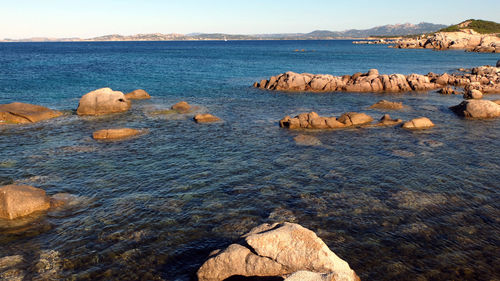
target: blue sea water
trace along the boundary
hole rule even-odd
[[[21,102],[38,104],[65,111],[64,117],[32,125],[0,127],[0,184],[25,183],[45,189],[49,195],[65,192],[78,196],[69,207],[12,222],[0,221],[0,257],[22,255],[25,260],[16,267],[27,279],[100,280],[191,280],[211,250],[225,247],[253,227],[266,222],[293,221],[313,230],[365,280],[492,280],[500,278],[499,176],[500,168],[500,120],[465,120],[454,115],[447,107],[461,103],[461,96],[443,96],[434,92],[397,94],[347,93],[285,93],[264,91],[250,87],[254,82],[287,71],[344,75],[376,68],[382,73],[451,73],[458,69],[496,63],[499,54],[468,53],[461,51],[401,50],[381,45],[355,45],[347,41],[116,42],[64,43],[0,43],[0,103]],[[277,122],[283,117],[313,110],[322,115],[338,116],[347,111],[365,112],[377,119],[386,112],[366,108],[381,99],[404,102],[405,110],[389,112],[393,118],[408,119],[427,116],[437,125],[433,129],[414,132],[395,127],[303,132],[280,129]],[[142,87],[151,94],[152,100],[134,102],[128,113],[93,118],[76,116],[74,112],[82,95],[102,86],[125,92]],[[192,120],[192,115],[156,115],[154,111],[166,109],[182,99],[223,119],[220,123],[197,125]],[[115,142],[96,142],[91,137],[93,131],[113,127],[147,128],[148,133],[133,139]],[[299,146],[293,138],[300,134],[311,135],[322,143],[316,146]],[[42,260],[49,261],[49,267],[40,266]],[[500,99],[500,95],[488,95],[488,99]]]

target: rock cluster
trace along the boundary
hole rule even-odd
[[[345,128],[357,126],[388,126],[395,125],[403,121],[399,119],[392,119],[387,114],[382,117],[378,123],[374,124],[370,124],[374,119],[370,116],[364,113],[351,112],[345,113],[338,118],[334,117],[324,117],[320,116],[315,112],[308,113],[302,113],[292,118],[288,115],[279,121],[280,127],[291,129],[332,129]]]
[[[469,29],[455,32],[439,32],[424,38],[410,39],[403,39],[396,42],[395,48],[422,48],[439,50],[460,49],[475,52],[500,53],[500,38],[494,35],[486,34],[481,34]]]
[[[131,105],[130,101],[127,99],[123,93],[118,91],[114,91],[109,88],[102,88],[97,90],[92,91],[84,95],[80,100],[77,110],[77,115],[92,115],[90,116],[100,115],[123,112],[130,110]]]
[[[262,89],[282,91],[301,92],[333,92],[337,91],[352,92],[395,92],[426,91],[450,86],[465,87],[467,86],[485,93],[500,93],[500,67],[483,66],[474,68],[469,72],[450,75],[446,73],[442,74],[438,74],[430,73],[426,75],[415,74],[405,75],[401,74],[381,75],[376,69],[372,69],[365,73],[356,73],[352,75],[336,76],[324,74],[316,74],[288,72],[275,76],[270,77],[270,79],[254,83],[254,87]]]
[[[233,276],[256,277],[291,277],[295,275],[294,280],[304,280],[297,277],[316,273],[329,275],[334,278],[325,280],[348,281],[360,280],[359,278],[346,262],[333,253],[328,247],[314,232],[296,224],[286,222],[282,224],[263,224],[253,229],[248,233],[242,236],[242,241],[238,244],[233,244],[223,250],[215,251],[197,272],[198,281],[222,281]],[[310,272],[305,274],[302,270]]]
[[[63,114],[61,112],[53,110],[43,106],[23,103],[17,102],[7,104],[0,104],[0,124],[20,124],[33,123],[57,117],[61,116]]]

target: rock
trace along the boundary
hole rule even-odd
[[[346,125],[347,126],[354,126],[361,125],[369,123],[373,121],[372,117],[364,113],[350,112],[346,113],[345,113],[338,118],[338,121]]]
[[[95,131],[93,134],[93,138],[97,140],[109,140],[122,139],[132,137],[137,135],[141,133],[141,131],[136,129],[126,128],[117,128],[113,129],[106,129]]]
[[[8,185],[0,187],[0,218],[9,219],[15,219],[19,217],[25,216],[38,211],[44,211],[50,208],[50,198],[46,194],[44,190],[30,186],[24,185]]]
[[[114,91],[109,88],[102,88],[97,90],[90,92],[84,95],[80,100],[77,110],[77,115],[91,115],[91,116],[108,114],[115,113],[124,112],[129,110],[131,105],[130,101],[127,99],[123,93],[118,91]]]
[[[292,274],[283,281],[336,281],[335,274],[331,273],[323,273],[325,274],[308,271],[299,271]]]
[[[450,107],[450,109],[458,115],[468,118],[492,118],[500,116],[500,105],[492,101],[488,100],[466,100],[459,104],[460,105]]]
[[[457,93],[453,88],[449,87],[445,87],[443,88],[439,90],[438,89],[438,93],[445,95],[457,94]]]
[[[464,99],[481,99],[483,98],[483,94],[478,90],[473,89],[468,91],[463,95]]]
[[[188,113],[192,109],[191,105],[184,101],[182,101],[175,104],[171,107],[171,109],[177,111],[179,113]]]
[[[141,89],[137,89],[124,95],[129,100],[137,100],[148,99],[152,98],[150,96],[145,90]]]
[[[385,114],[376,125],[379,126],[389,126],[396,125],[402,122],[402,120],[400,119],[392,119],[389,114]]]
[[[500,67],[500,60],[498,60],[496,64],[496,67]]]
[[[403,128],[408,129],[424,129],[428,128],[433,127],[435,126],[430,119],[429,119],[425,117],[421,117],[419,118],[413,119],[404,123],[402,126]]]
[[[379,71],[376,69],[370,69],[367,74],[367,76],[377,75],[377,76],[379,75]]]
[[[263,224],[253,229],[248,233],[242,236],[242,244],[233,244],[223,251],[216,251],[200,268],[197,273],[198,281],[215,281],[224,280],[232,276],[259,277],[283,277],[299,271],[309,271],[314,273],[333,274],[336,281],[360,280],[347,263],[334,254],[322,240],[313,232],[297,224],[286,223],[280,224]]]
[[[221,119],[213,115],[206,113],[208,114],[198,114],[193,118],[196,123],[205,123],[221,121],[219,120]]]
[[[370,108],[377,109],[396,110],[403,109],[403,105],[402,102],[392,102],[385,100],[380,100],[380,101],[376,103],[369,107]]]
[[[23,256],[19,255],[14,255],[12,256],[7,256],[0,258],[0,271],[5,270],[5,269],[14,267],[24,262],[24,260]]]
[[[492,102],[493,102],[500,105],[500,99],[496,100],[492,100]]]
[[[317,138],[313,136],[309,135],[299,134],[298,136],[294,137],[294,141],[299,145],[310,146],[318,146],[322,145],[321,141]]]
[[[38,262],[34,265],[35,270],[40,276],[42,280],[56,280],[60,279],[60,272],[62,268],[63,264],[62,260],[58,251],[52,250],[42,250],[39,257]]]
[[[37,105],[16,102],[8,104],[0,104],[0,124],[18,124],[33,123],[57,117],[61,116],[63,114],[61,112],[49,109],[49,108]]]

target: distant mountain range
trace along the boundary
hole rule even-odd
[[[397,36],[414,35],[434,32],[446,27],[446,25],[427,23],[423,22],[418,24],[412,24],[408,23],[404,24],[387,25],[375,27],[370,29],[360,30],[353,29],[344,31],[336,31],[318,30],[308,33],[263,34],[247,35],[238,35],[218,33],[207,34],[203,33],[179,34],[163,34],[159,33],[147,34],[140,34],[127,36],[123,35],[108,35],[91,38],[46,38],[42,37],[23,39],[5,39],[0,41],[5,42],[62,42],[93,41],[156,41],[197,40],[309,40],[332,39],[353,39],[368,38],[374,36]]]

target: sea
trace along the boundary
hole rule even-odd
[[[225,248],[254,227],[264,223],[293,222],[312,230],[364,280],[500,280],[500,120],[466,120],[455,115],[448,108],[463,101],[460,95],[439,95],[436,91],[392,94],[331,92],[327,93],[290,93],[261,90],[252,87],[253,83],[287,71],[338,75],[351,74],[377,68],[381,74],[453,73],[462,68],[496,64],[500,55],[456,50],[392,49],[384,45],[355,45],[349,40],[320,41],[231,41],[0,43],[0,103],[22,102],[42,105],[65,112],[62,117],[34,124],[0,126],[0,184],[27,184],[44,189],[48,195],[67,192],[72,199],[65,207],[11,221],[0,220],[0,261],[5,256],[0,279],[33,280],[196,280],[196,272],[213,250]],[[278,120],[312,110],[323,116],[339,116],[345,112],[364,112],[378,119],[385,114],[405,120],[423,116],[430,118],[437,126],[423,131],[407,131],[398,126],[319,131],[295,131],[279,128]],[[98,117],[79,117],[75,113],[80,97],[103,86],[126,93],[136,89],[144,89],[153,97],[149,100],[133,101],[131,110],[125,113]],[[132,139],[104,142],[92,140],[92,131],[118,127],[144,129],[146,133]],[[221,118],[221,123],[195,124],[193,114],[157,114],[184,100],[196,107],[196,112],[213,114]],[[371,110],[367,107],[383,99],[403,103],[406,108],[396,111]],[[294,141],[299,134],[314,140],[307,144]],[[16,255],[18,262],[8,268],[4,263]],[[500,99],[500,95],[489,94],[486,99]]]

